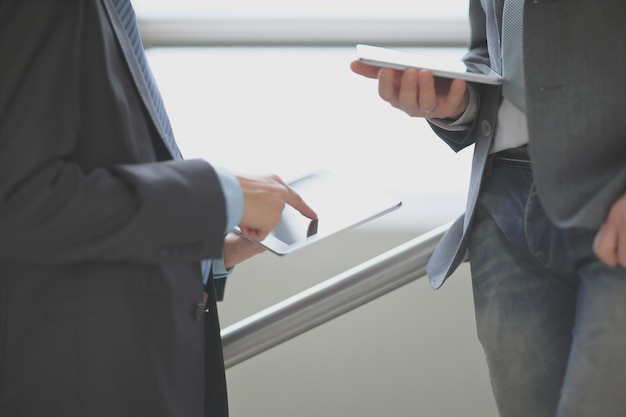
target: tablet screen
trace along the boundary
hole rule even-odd
[[[266,239],[259,243],[274,253],[281,255],[289,254],[343,231],[365,223],[390,212],[402,206],[400,200],[377,189],[355,180],[324,171],[311,174],[288,183],[318,214],[318,218],[314,220],[308,219],[290,206],[286,206],[283,211],[281,220],[277,226]]]

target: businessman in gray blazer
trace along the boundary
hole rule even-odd
[[[216,304],[223,290],[223,279],[213,281],[235,264],[259,252],[258,246],[227,232],[238,223],[250,236],[262,239],[275,226],[286,203],[312,218],[316,215],[279,177],[253,178],[233,175],[202,160],[182,160],[139,39],[134,13],[128,0],[1,0],[0,5],[0,417],[227,417],[226,389]]]
[[[427,268],[431,286],[438,289],[464,259],[470,259],[478,334],[485,351],[497,405],[502,417],[521,416],[626,416],[626,398],[620,392],[626,384],[626,368],[623,357],[626,350],[626,150],[626,76],[626,31],[622,22],[626,14],[626,2],[618,0],[470,0],[471,39],[465,60],[484,63],[505,76],[503,88],[434,78],[429,71],[380,69],[353,62],[352,69],[359,74],[378,79],[380,97],[411,116],[427,118],[436,132],[455,152],[474,143],[474,155],[466,211],[448,230],[430,260]]]

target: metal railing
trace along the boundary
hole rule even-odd
[[[370,43],[380,45],[434,46],[466,47],[469,31],[467,20],[407,20],[323,19],[223,19],[206,19],[140,19],[139,24],[144,45],[148,47],[178,46],[353,46],[358,43]]]
[[[221,330],[225,364],[229,368],[371,301],[419,278],[425,275],[426,264],[436,245],[450,225],[446,224],[342,273]]]

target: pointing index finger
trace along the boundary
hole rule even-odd
[[[303,215],[311,219],[317,219],[317,214],[303,199],[297,192],[287,185],[288,193],[285,202],[301,213]]]

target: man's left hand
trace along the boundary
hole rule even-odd
[[[604,224],[597,234],[594,243],[594,251],[601,261],[610,266],[619,266],[626,267],[626,194],[614,203]]]

